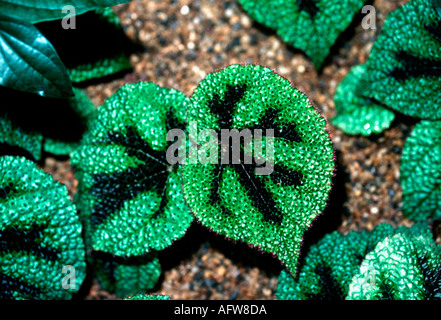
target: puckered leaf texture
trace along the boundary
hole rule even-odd
[[[35,163],[20,157],[5,156],[0,158],[0,299],[30,299],[34,300],[69,299],[80,287],[85,277],[86,269],[84,244],[81,235],[82,227],[76,213],[76,209],[69,196],[65,186],[53,180],[51,176],[39,169]],[[67,275],[70,281],[63,281]],[[63,271],[66,267],[70,271]]]
[[[167,141],[167,132],[171,129],[185,128],[186,109],[188,104],[188,98],[178,90],[162,88],[152,83],[125,84],[101,106],[97,110],[97,115],[90,125],[90,129],[86,134],[80,147],[72,153],[71,162],[74,166],[79,183],[77,202],[86,232],[87,245],[96,250],[122,256],[142,255],[153,250],[162,250],[184,235],[193,218],[184,201],[182,190],[181,170],[178,164],[169,164],[166,153],[172,141]]]
[[[376,248],[377,244],[387,237],[402,233],[412,239],[423,238],[433,242],[432,237],[428,223],[421,222],[409,227],[400,227],[394,228],[391,224],[383,223],[375,227],[373,231],[364,231],[360,232],[354,231],[344,235],[336,231],[326,235],[316,244],[310,247],[302,264],[298,277],[295,278],[285,270],[281,272],[276,293],[277,300],[342,300],[347,297],[352,279],[360,272],[360,267],[366,256]],[[366,281],[371,281],[368,277]]]
[[[441,121],[423,121],[417,124],[405,143],[401,160],[400,174],[403,193],[403,214],[413,220],[423,220],[429,218],[441,218]]]
[[[357,274],[353,278],[349,286],[347,300],[440,300],[441,280],[441,247],[435,243],[431,237],[417,237],[411,238],[404,234],[396,234],[385,239],[376,245],[374,250],[369,253],[363,261]]]
[[[334,98],[337,115],[330,121],[336,126],[348,134],[360,134],[364,136],[368,136],[372,134],[377,134],[388,128],[395,117],[394,112],[377,103],[373,100],[360,95],[359,85],[361,80],[365,77],[366,65],[359,65],[352,68],[348,74],[338,86]]]
[[[294,274],[303,234],[317,215],[325,208],[334,170],[334,151],[326,126],[326,122],[311,104],[306,95],[294,88],[289,81],[267,68],[256,65],[233,65],[206,76],[194,91],[189,108],[189,125],[190,140],[193,132],[197,134],[211,130],[212,135],[209,142],[202,138],[194,137],[201,146],[198,150],[191,150],[183,168],[184,195],[191,210],[202,224],[215,232],[237,241],[242,241],[277,256]],[[227,145],[222,145],[231,129],[237,129],[239,134],[246,129],[253,135],[254,150],[250,151],[249,144],[243,139],[243,144],[237,140]],[[217,157],[207,163],[204,158],[208,153]],[[269,166],[274,169],[264,173],[257,170]],[[269,141],[273,141],[274,157],[268,152],[272,147]],[[274,137],[270,138],[268,129],[274,130]],[[261,128],[262,140],[256,139],[258,133]],[[233,154],[241,154],[239,159],[233,160]],[[197,160],[190,157],[197,153]],[[252,157],[248,162],[245,156]]]
[[[96,277],[101,287],[108,292],[114,293],[121,298],[128,296],[145,293],[151,291],[157,283],[162,271],[159,260],[154,252],[140,257],[125,258],[117,257],[110,255],[93,255],[93,264]]]
[[[294,1],[276,0],[266,0],[262,1],[254,0],[239,0],[243,7],[249,14],[254,19],[270,28],[275,29],[282,39],[296,48],[303,50],[310,58],[313,62],[316,68],[320,69],[331,48],[341,33],[349,26],[357,12],[360,12],[365,0],[346,0],[342,1],[334,0],[298,0]]]
[[[360,85],[363,89],[361,93],[365,96],[371,97],[404,114],[419,118],[435,120],[441,118],[441,17],[432,5],[430,0],[411,0],[388,15],[378,38],[375,42],[367,62],[366,75]]]

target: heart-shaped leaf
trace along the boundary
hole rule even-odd
[[[310,58],[313,62],[316,68],[320,69],[331,48],[339,36],[350,24],[356,14],[360,12],[365,0],[298,0],[294,1],[276,0],[238,0],[253,19],[275,30],[283,39],[294,47],[303,50]]]
[[[0,159],[0,299],[70,299],[73,293],[77,292],[85,277],[86,269],[84,244],[81,235],[82,227],[76,213],[76,209],[72,202],[64,185],[54,181],[52,177],[38,168],[36,164],[24,158],[7,156]]]
[[[98,114],[91,124],[80,147],[72,153],[71,162],[74,166],[79,183],[77,202],[85,227],[87,244],[95,250],[122,256],[142,255],[152,250],[161,250],[170,245],[175,240],[183,236],[194,219],[185,204],[182,192],[179,164],[170,164],[167,159],[167,151],[170,143],[167,139],[167,130],[184,128],[188,98],[177,90],[162,88],[152,83],[140,83],[125,85],[114,94],[97,110]]]
[[[0,0],[0,5],[3,14],[34,23],[43,21],[60,19],[66,16],[69,10],[63,11],[63,9],[68,5],[75,9],[75,14],[78,15],[91,10],[99,9],[104,7],[108,7],[127,2],[130,0],[71,0],[67,2],[63,0],[44,0],[40,1],[26,0]]]
[[[441,121],[422,121],[417,124],[405,143],[401,160],[400,177],[403,193],[403,214],[413,220],[423,220],[429,218],[441,218],[441,212]]]
[[[361,80],[365,75],[366,65],[359,65],[352,68],[348,74],[338,86],[334,98],[337,114],[332,120],[333,124],[348,134],[360,134],[364,136],[380,133],[389,127],[395,116],[394,112],[380,105],[371,99],[366,98],[360,95],[359,85]]]
[[[402,113],[415,117],[434,120],[441,119],[441,17],[433,8],[430,0],[412,0],[388,15],[378,38],[375,42],[367,62],[366,73],[360,85],[362,95],[373,98]]]
[[[53,97],[64,97],[73,95],[70,79],[68,73],[53,47],[45,37],[30,23],[2,15],[0,15],[0,85],[14,89],[38,94],[42,96]]]
[[[334,167],[333,149],[325,121],[310,103],[306,95],[294,88],[289,81],[267,68],[255,65],[233,65],[209,75],[199,83],[192,96],[189,111],[189,135],[193,146],[201,145],[197,151],[192,147],[183,167],[184,196],[189,207],[201,223],[214,231],[234,240],[239,240],[260,248],[264,251],[275,254],[294,274],[303,233],[310,225],[312,221],[325,207],[331,185]],[[237,129],[236,134],[252,135],[249,140],[243,144],[235,137],[232,144],[228,143],[230,129]],[[214,161],[205,162],[205,157],[211,148],[210,155]],[[249,149],[249,141],[254,148],[254,152]],[[219,141],[226,138],[227,145]],[[206,142],[207,133],[212,137]]]

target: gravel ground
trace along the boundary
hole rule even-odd
[[[333,99],[337,84],[346,76],[352,66],[365,62],[387,14],[407,1],[376,0],[372,2],[377,12],[377,30],[362,30],[360,23],[354,24],[341,36],[321,71],[316,71],[311,61],[301,52],[282,42],[276,33],[252,21],[236,1],[206,0],[195,1],[181,0],[158,1],[148,0],[134,0],[115,8],[128,37],[142,44],[144,50],[131,56],[133,70],[119,78],[101,84],[87,86],[84,90],[96,106],[100,105],[123,84],[141,81],[150,81],[162,86],[177,89],[190,96],[197,85],[208,73],[231,64],[242,63],[257,63],[274,69],[294,83],[297,88],[307,94],[326,119],[330,119],[336,114]],[[403,143],[415,124],[407,117],[397,117],[391,128],[380,135],[368,138],[347,135],[329,124],[337,158],[337,172],[328,208],[315,222],[304,238],[305,248],[327,233],[338,230],[344,233],[354,230],[371,230],[379,223],[388,222],[394,225],[411,225],[410,221],[402,216],[401,190],[399,176],[399,167]],[[277,284],[277,276],[282,268],[277,260],[245,245],[232,243],[222,237],[207,231],[195,222],[186,236],[161,255],[163,266],[163,276],[153,293],[168,294],[174,299],[273,299]],[[76,181],[68,161],[58,161],[49,157],[43,167],[57,179],[67,185],[72,195],[76,192]],[[97,283],[93,282],[85,299],[116,299],[116,297],[101,290]]]

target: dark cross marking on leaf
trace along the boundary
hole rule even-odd
[[[317,5],[316,0],[296,0],[299,11],[303,11],[307,13],[310,17],[313,21],[315,17],[319,11],[319,9]]]
[[[394,54],[396,59],[403,67],[396,67],[388,73],[388,75],[399,81],[404,81],[410,78],[427,77],[441,77],[441,61],[433,60],[428,58],[420,57],[414,55],[401,50]],[[441,46],[441,20],[436,23],[431,25],[426,25],[425,28],[432,36]]]
[[[302,139],[299,134],[294,123],[284,124],[280,127],[274,128],[275,124],[273,123],[281,121],[278,118],[280,111],[272,108],[268,108],[265,113],[261,118],[258,126],[253,127],[252,129],[263,129],[261,130],[270,129],[274,129],[274,138],[281,138],[289,141],[298,142],[302,142]]]
[[[319,264],[316,267],[314,271],[319,278],[320,288],[321,286],[320,292],[316,294],[310,294],[308,299],[313,300],[344,300],[344,291],[341,284],[335,278],[332,273],[332,269],[328,266],[324,266]]]
[[[106,142],[123,146],[126,152],[130,156],[135,157],[144,162],[144,163],[134,168],[130,168],[110,174],[97,174],[93,175],[94,183],[91,189],[91,194],[95,196],[97,200],[92,211],[92,215],[91,220],[93,225],[96,226],[104,222],[109,216],[123,207],[125,202],[138,196],[139,194],[150,191],[156,191],[161,197],[161,203],[152,218],[158,217],[163,212],[167,202],[165,195],[166,185],[170,171],[169,165],[166,159],[166,150],[162,151],[153,150],[149,144],[143,140],[134,126],[126,126],[126,134],[112,131],[108,133]],[[166,125],[170,127],[177,124],[175,117],[169,117],[174,123]]]
[[[255,176],[255,171],[257,164],[246,164],[242,162],[240,164],[232,164],[231,157],[233,153],[233,145],[230,143],[229,148],[230,161],[226,164],[216,164],[213,173],[213,178],[211,186],[211,190],[210,201],[212,205],[219,204],[223,213],[229,215],[231,213],[222,202],[220,197],[219,190],[225,169],[229,167],[237,173],[239,183],[245,187],[247,195],[252,202],[254,207],[258,209],[263,215],[264,221],[280,224],[283,218],[282,214],[275,201],[270,191],[268,190],[262,177]],[[227,85],[227,90],[222,101],[218,94],[214,94],[212,99],[209,103],[210,110],[217,116],[220,129],[230,129],[233,124],[233,115],[237,104],[242,98],[246,91],[246,85]],[[298,171],[283,167],[278,165],[274,165],[274,171],[269,177],[273,183],[285,186],[298,186],[302,183],[303,175]],[[298,142],[302,141],[293,124],[288,124],[274,129],[274,137]],[[250,129],[262,128],[262,136],[266,129],[273,129],[277,120],[279,111],[269,108],[265,113],[261,119],[260,125]],[[240,153],[241,162],[244,158],[244,151],[241,146]]]
[[[14,300],[16,299],[13,294],[15,292],[19,292],[27,298],[33,300],[38,299],[39,295],[41,294],[41,290],[35,286],[29,284],[20,279],[14,278],[5,274],[0,273],[0,300]]]
[[[45,225],[34,225],[29,229],[23,230],[16,227],[10,227],[0,231],[0,253],[4,253],[25,252],[48,260],[55,261],[59,257],[60,253],[54,248],[43,246],[39,243],[42,236],[42,232],[48,227]]]

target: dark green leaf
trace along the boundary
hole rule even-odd
[[[429,218],[441,218],[441,121],[422,121],[415,126],[411,134],[407,139],[404,145],[400,171],[401,181],[403,192],[403,214],[413,220],[423,220]]]
[[[33,0],[0,0],[0,6],[3,14],[34,23],[43,21],[61,19],[67,15],[70,11],[64,12],[62,11],[65,6],[69,5],[75,8],[75,14],[78,15],[88,11],[112,6],[130,1],[128,0],[72,0],[68,1],[60,0],[41,0],[37,1]]]
[[[359,12],[366,0],[293,0],[289,1],[283,0],[238,0],[253,19],[275,30],[283,39],[294,47],[303,50],[310,58],[313,62],[316,68],[319,69],[328,55],[332,46],[335,42],[340,34],[349,26],[355,15]]]
[[[433,8],[430,0],[412,0],[388,15],[381,32],[373,47],[367,62],[366,74],[361,85],[362,95],[373,98],[389,107],[407,115],[424,119],[436,120],[441,118],[441,17]]]
[[[52,45],[48,41],[35,27],[29,23],[12,18],[0,15],[0,85],[19,90],[38,94],[42,96],[53,97],[64,97],[73,95],[71,83],[68,73]]]

